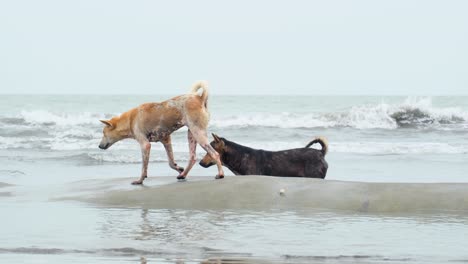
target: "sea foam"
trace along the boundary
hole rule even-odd
[[[233,115],[224,115],[217,113],[212,113],[212,118],[210,122],[210,127],[221,128],[260,127],[293,128],[313,128],[322,127],[326,128],[339,127],[349,127],[359,129],[395,129],[405,127],[439,128],[443,125],[452,124],[461,124],[462,128],[468,121],[468,112],[458,107],[434,107],[431,98],[417,98],[409,97],[402,103],[389,104],[385,102],[374,104],[368,104],[358,105],[338,111],[326,111],[302,113],[294,112],[244,112]],[[95,127],[102,127],[98,119],[108,118],[118,115],[117,113],[94,113],[88,112],[70,113],[54,112],[43,110],[34,110],[30,111],[22,111],[16,116],[0,116],[1,125],[63,127],[74,129],[78,126]]]
[[[431,98],[407,98],[402,104],[390,104],[383,102],[376,104],[370,104],[354,106],[346,110],[333,112],[299,113],[282,112],[280,113],[244,113],[240,115],[233,115],[225,117],[216,118],[211,121],[212,126],[221,128],[238,127],[253,127],[257,126],[264,127],[293,128],[314,128],[321,127],[325,128],[342,127],[349,127],[359,129],[394,129],[408,127],[432,128],[437,129],[442,128],[442,125],[455,124],[461,124],[462,129],[468,120],[468,112],[456,107],[449,107],[445,108],[433,107]]]
[[[318,128],[335,129],[349,128],[354,130],[354,135],[362,135],[361,130],[376,134],[377,138],[367,140],[362,137],[345,142],[346,137],[336,139],[331,136],[344,133],[331,131],[324,136],[330,136],[330,151],[340,153],[389,154],[426,153],[462,154],[468,153],[468,146],[461,144],[454,145],[454,140],[448,143],[438,142],[434,136],[421,140],[411,141],[411,138],[388,142],[387,137],[379,134],[398,130],[404,133],[420,133],[419,130],[436,130],[452,131],[464,133],[468,127],[468,112],[456,107],[434,107],[431,98],[408,98],[401,103],[388,104],[384,102],[358,105],[338,111],[322,111],[301,113],[295,112],[276,112],[258,113],[244,112],[230,115],[214,112],[208,131],[229,131],[228,138],[251,147],[269,150],[277,150],[301,147],[308,143],[299,138],[310,132],[304,130],[299,135],[296,129],[302,128],[309,129],[312,137]],[[102,136],[102,125],[99,121],[100,118],[108,118],[116,114],[108,113],[77,112],[73,113],[55,112],[43,110],[24,111],[13,114],[0,116],[0,149],[32,149],[62,151],[95,151]],[[184,128],[173,134],[174,152],[186,153],[188,149]],[[111,149],[138,151],[138,145],[130,139],[116,144]],[[112,161],[126,162],[127,157],[114,157]],[[251,133],[258,127],[256,136]],[[263,133],[261,137],[257,136],[259,132]],[[164,151],[161,147],[158,151]]]

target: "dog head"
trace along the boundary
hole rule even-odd
[[[218,153],[220,156],[221,162],[222,160],[222,155],[224,154],[226,145],[225,146],[224,138],[219,138],[216,134],[212,134],[212,135],[214,139],[210,144]],[[215,160],[207,153],[199,163],[201,166],[207,168],[211,166],[216,164]]]
[[[103,129],[103,136],[101,141],[99,145],[99,148],[103,149],[107,149],[116,142],[126,137],[122,135],[122,131],[118,129],[118,119],[119,118],[115,117],[110,120],[100,120],[105,126]]]

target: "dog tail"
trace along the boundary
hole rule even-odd
[[[204,105],[206,109],[208,105],[207,104],[209,92],[208,89],[208,85],[207,81],[201,80],[196,82],[192,85],[191,92],[191,93],[196,94],[199,89],[203,87],[203,91],[200,96],[204,104]]]
[[[328,150],[328,142],[326,138],[324,137],[317,137],[305,146],[305,148],[309,148],[311,146],[316,143],[319,143],[321,146],[321,151],[324,157],[327,154]]]

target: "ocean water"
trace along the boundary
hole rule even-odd
[[[316,136],[325,136],[329,142],[329,152],[326,157],[330,167],[325,182],[339,181],[344,187],[338,190],[325,183],[324,188],[339,197],[359,200],[354,183],[364,184],[365,194],[372,197],[370,210],[358,210],[341,202],[323,204],[297,201],[290,207],[278,206],[254,207],[249,203],[233,206],[190,206],[190,201],[181,208],[162,204],[143,203],[128,193],[145,187],[128,185],[131,179],[139,176],[141,163],[138,144],[131,140],[121,141],[105,151],[97,148],[102,135],[102,125],[98,120],[112,117],[144,102],[161,101],[172,97],[167,95],[130,95],[108,96],[86,95],[1,95],[0,101],[0,204],[2,211],[0,222],[0,261],[7,263],[23,262],[36,263],[281,263],[441,263],[468,262],[468,210],[468,198],[458,188],[468,187],[468,97],[242,96],[213,96],[208,100],[211,117],[209,131],[241,144],[268,150],[279,150],[304,146]],[[153,144],[146,188],[156,188],[157,182],[175,183],[176,172],[169,169],[164,149],[161,144]],[[173,134],[175,161],[184,166],[188,159],[187,129],[183,128]],[[198,176],[207,181],[214,181],[215,168],[204,169],[196,165],[189,176]],[[107,194],[111,191],[118,193],[121,200],[109,204],[88,198]],[[405,184],[430,184],[420,188],[405,190]],[[263,198],[261,192],[246,194],[249,199],[258,200]],[[190,188],[180,196],[191,195],[197,200],[197,194]],[[328,194],[317,194],[313,199],[331,199]],[[204,155],[203,149],[197,148],[198,159]],[[206,195],[210,188],[201,190],[199,195]],[[269,185],[268,178],[261,180],[260,184]],[[418,207],[435,209],[421,212]],[[406,206],[393,206],[396,201]],[[403,184],[400,189],[391,184]]]

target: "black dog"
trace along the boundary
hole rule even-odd
[[[243,146],[219,137],[213,133],[214,140],[210,144],[220,155],[222,164],[228,168],[237,175],[267,175],[274,176],[297,177],[325,178],[328,167],[328,165],[324,158],[328,148],[326,140],[320,137],[313,140],[303,148],[293,149],[273,152],[273,151],[258,150]],[[216,164],[210,155],[206,155],[199,164],[206,168]],[[315,143],[320,143],[322,150],[308,148]]]

